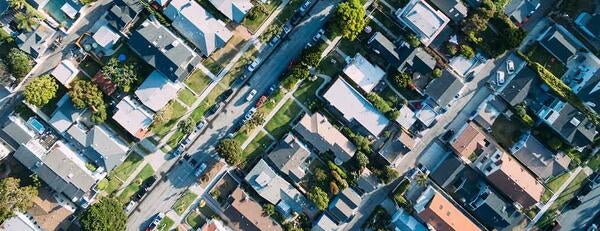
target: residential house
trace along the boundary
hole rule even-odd
[[[310,211],[310,203],[300,192],[284,179],[277,174],[267,163],[265,160],[261,159],[246,176],[245,179],[254,190],[264,199],[276,206],[277,210],[286,218],[290,217],[294,213],[301,213],[303,210]]]
[[[95,48],[102,54],[106,56],[111,54],[114,53],[113,48],[118,42],[121,37],[121,35],[114,31],[115,30],[111,28],[111,26],[106,25],[102,25],[92,36],[92,38],[97,46],[99,47]]]
[[[129,150],[129,146],[115,133],[106,128],[101,125],[95,125],[91,128],[87,128],[82,123],[78,123],[71,126],[66,132],[68,135],[80,145],[85,156],[93,162],[94,162],[96,166],[100,167],[108,172],[110,171],[124,161]]]
[[[455,199],[459,203],[465,208],[471,212],[474,217],[489,229],[496,229],[505,230],[519,223],[523,218],[515,206],[509,201],[501,196],[493,189],[471,168],[463,163],[456,156],[448,156],[432,173],[429,177],[434,181]]]
[[[528,20],[535,12],[541,5],[542,1],[538,0],[511,0],[504,8],[504,13],[514,22],[519,26],[527,22]]]
[[[210,0],[211,4],[224,15],[231,20],[237,23],[241,23],[247,13],[253,8],[253,3],[249,0]]]
[[[375,54],[382,57],[393,67],[396,68],[411,54],[414,49],[405,41],[400,41],[397,46],[384,35],[378,31],[373,34],[373,35],[367,42],[367,44],[372,50]]]
[[[544,186],[536,180],[536,178],[522,164],[511,155],[498,148],[494,151],[484,152],[475,162],[474,166],[482,172],[493,185],[500,191],[513,201],[519,204],[521,208],[526,209],[536,204],[540,201],[544,190]]]
[[[396,120],[401,127],[406,130],[410,130],[417,120],[415,112],[410,108],[406,105],[399,109],[400,115]]]
[[[403,7],[397,10],[395,14],[399,21],[411,29],[425,46],[428,46],[446,26],[450,20],[446,15],[440,11],[435,9],[424,0],[412,0]]]
[[[157,71],[153,71],[144,81],[137,89],[135,92],[136,97],[146,106],[156,113],[166,106],[169,101],[177,97],[177,92],[181,89],[181,85],[173,82]]]
[[[549,27],[542,33],[538,39],[539,44],[544,48],[551,54],[559,61],[565,66],[571,58],[579,51],[586,47],[578,40],[567,30],[559,24],[554,24],[553,26]]]
[[[447,16],[453,21],[456,23],[459,23],[467,16],[468,10],[467,6],[460,0],[431,0],[432,3]]]
[[[232,33],[223,22],[215,18],[194,0],[171,0],[164,10],[163,12],[166,16],[168,18],[173,21],[172,26],[188,40],[197,47],[202,55],[208,56],[218,49],[224,46],[232,36]]]
[[[11,115],[7,118],[9,119],[7,123],[3,128],[3,132],[13,139],[14,141],[20,145],[27,143],[31,140],[35,138],[37,134],[33,127],[27,122],[19,116]]]
[[[282,173],[289,177],[294,184],[299,184],[306,174],[305,169],[307,169],[306,162],[311,152],[293,135],[288,133],[282,140],[280,140],[273,150],[268,154],[267,159]]]
[[[404,72],[413,73],[413,78],[420,78],[419,74],[420,75],[427,75],[431,73],[435,68],[436,64],[436,60],[428,53],[424,49],[419,47],[413,50],[404,60],[398,68],[398,72]]]
[[[157,21],[145,20],[138,29],[131,33],[129,41],[129,45],[132,49],[135,52],[150,65],[155,68],[170,80],[173,81],[182,80],[190,75],[195,68],[200,63],[201,58],[177,36]]]
[[[45,7],[50,0],[27,0],[27,4],[28,3],[34,8],[38,10],[40,10]],[[7,1],[9,0],[5,0]]]
[[[27,215],[17,211],[14,216],[4,221],[0,226],[3,230],[9,230],[30,231],[42,231],[42,228],[38,225],[33,222]]]
[[[118,31],[127,32],[132,25],[138,20],[140,15],[144,9],[142,3],[136,0],[113,0],[113,6],[109,9],[104,17],[110,26],[111,26]]]
[[[86,110],[87,109],[80,109],[76,108],[68,94],[66,94],[56,103],[57,107],[53,113],[48,121],[53,128],[61,134],[67,131],[69,127],[80,119]]]
[[[97,182],[105,176],[99,175],[92,172],[85,167],[86,162],[68,145],[58,140],[47,149],[39,140],[36,139],[20,146],[13,156],[26,167],[35,173],[40,179],[48,184],[53,190],[66,196],[73,202],[83,205],[88,204],[94,196],[94,187]]]
[[[412,150],[416,145],[418,141],[418,138],[412,135],[404,130],[400,130],[395,135],[394,133],[377,153],[389,164],[393,164],[402,156],[406,154]]]
[[[361,133],[378,137],[387,126],[390,121],[380,112],[365,98],[361,94],[345,81],[341,78],[338,78],[323,95],[324,99],[341,115],[352,128],[361,131]]]
[[[382,79],[386,73],[385,71],[376,65],[372,64],[359,53],[356,53],[352,60],[343,70],[344,75],[350,79],[366,93],[370,93],[377,85]]]
[[[70,88],[70,82],[72,82],[79,73],[80,72],[78,68],[69,60],[62,60],[58,65],[58,66],[54,68],[50,74],[64,86],[67,88]]]
[[[370,169],[364,168],[358,177],[356,181],[356,186],[363,194],[368,193],[370,193],[376,190],[380,185],[379,180],[376,175],[369,170]]]
[[[422,193],[416,201],[413,206],[418,217],[427,224],[428,229],[433,230],[464,231],[477,231],[481,230],[478,226],[451,202],[447,199],[439,192],[431,186],[428,186],[426,190],[422,192]]]
[[[584,103],[587,106],[596,112],[600,114],[600,70],[597,70],[593,76],[587,81],[586,80],[584,84],[581,88],[576,94]]]
[[[312,231],[334,231],[341,230],[337,224],[336,223],[327,213],[322,213],[322,215],[316,220],[314,225],[311,230]]]
[[[591,14],[587,12],[581,12],[577,17],[575,21],[575,23],[584,34],[591,40],[596,40],[600,39],[600,25],[596,22],[600,22],[600,14],[598,13]]]
[[[224,222],[216,218],[211,218],[210,220],[206,221],[207,222],[203,224],[201,228],[197,229],[197,231],[232,231]]]
[[[465,163],[469,163],[477,157],[483,150],[483,149],[488,147],[490,143],[487,139],[486,135],[477,125],[472,122],[469,122],[460,129],[455,137],[449,142],[451,148]]]
[[[571,160],[569,157],[561,153],[560,154],[556,154],[549,150],[539,141],[535,137],[529,133],[525,133],[514,146],[510,148],[511,153],[524,165],[533,172],[536,176],[545,181],[553,177],[555,177],[567,171]]]
[[[322,115],[318,113],[315,113],[311,115],[304,115],[297,125],[295,125],[294,130],[299,137],[303,139],[306,143],[318,151],[317,152],[322,153],[330,151],[334,154],[336,163],[340,164],[352,158],[357,149],[353,143],[352,143],[339,131]]]
[[[116,106],[116,111],[112,118],[133,136],[139,139],[143,139],[147,133],[151,124],[152,124],[154,113],[147,108],[138,101],[130,96],[125,96]]]
[[[30,32],[26,32],[22,33],[15,37],[15,42],[20,49],[31,56],[35,59],[39,58],[44,55],[53,42],[56,31],[43,21],[40,21],[37,27]]]
[[[542,84],[543,84],[535,72],[531,68],[527,67],[523,67],[504,87],[499,94],[500,98],[507,102],[507,104],[513,107],[522,103],[526,101],[526,99],[531,98],[535,99],[538,101],[543,101],[552,100],[553,97],[547,97],[548,93],[541,88]],[[530,104],[527,105],[531,107],[536,105]]]
[[[502,113],[507,110],[507,106],[500,98],[495,95],[491,95],[479,106],[476,112],[477,114],[473,117],[473,121],[475,121],[480,126],[487,131],[491,131],[493,125],[496,120],[500,115]]]
[[[392,216],[392,218],[391,222],[396,231],[428,231],[428,229],[420,222],[408,212],[404,210],[404,209],[400,207],[396,207],[396,211],[395,212]]]
[[[442,76],[436,78],[428,84],[426,90],[425,88],[425,93],[432,102],[433,100],[433,105],[429,105],[434,108],[438,107],[442,109],[446,109],[460,94],[465,84],[458,77],[447,70],[443,70]]]
[[[283,230],[281,226],[267,215],[262,212],[262,206],[257,202],[253,200],[238,186],[229,196],[228,201],[231,201],[229,205],[225,208],[223,212],[230,222],[227,224],[236,231],[259,231],[266,230],[281,231]]]
[[[595,124],[584,114],[568,102],[564,102],[556,98],[551,105],[543,108],[537,112],[538,117],[544,121],[547,124],[569,144],[575,147],[582,148],[592,143],[597,133]]]
[[[349,187],[345,188],[347,189],[342,190],[330,204],[329,207],[328,212],[331,216],[337,223],[339,225],[346,223],[353,217],[355,212],[357,208],[362,202],[362,198],[354,190]]]

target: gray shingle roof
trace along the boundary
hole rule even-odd
[[[462,19],[466,17],[468,12],[468,8],[459,0],[431,0],[432,3],[451,19],[456,22],[460,22]]]
[[[570,159],[569,157],[553,153],[532,135],[526,134],[523,141],[516,144],[514,148],[510,148],[516,158],[535,174],[542,179],[546,180],[552,177],[557,176],[568,170]]]
[[[304,175],[304,172],[302,168],[302,163],[306,160],[310,153],[297,139],[297,138],[290,134],[288,134],[279,142],[272,152],[268,154],[268,159],[283,173],[289,176],[293,180],[298,183]]]
[[[56,31],[43,22],[40,22],[37,28],[30,32],[26,32],[18,35],[15,40],[19,48],[28,54],[35,58],[36,58],[44,54],[47,49],[50,42],[56,33]]]
[[[200,62],[200,57],[180,39],[168,29],[159,23],[147,19],[138,29],[131,34],[129,42],[130,47],[144,60],[172,81],[181,80],[190,75],[191,73]]]
[[[512,106],[514,106],[524,101],[527,96],[532,88],[537,87],[541,85],[536,73],[529,67],[524,67],[517,74],[505,87],[499,95]]]
[[[589,144],[593,141],[596,134],[596,128],[593,124],[585,115],[568,103],[565,103],[564,107],[560,110],[558,118],[557,118],[552,122],[551,127],[563,137],[567,141],[572,145],[579,147],[585,146]]]
[[[549,29],[545,35],[539,42],[543,47],[560,61],[564,64],[566,64],[569,58],[576,54],[579,49],[581,49],[580,42],[576,41],[571,33],[559,25],[555,25]]]
[[[83,146],[88,148],[86,152],[90,158],[98,162],[108,171],[110,171],[120,164],[126,156],[129,148],[118,136],[97,125],[88,130],[76,124],[67,129],[67,133]]]
[[[136,18],[138,14],[144,10],[143,4],[138,1],[140,0],[113,0],[114,4],[109,10],[106,16],[107,21],[112,27],[118,30],[122,30],[125,26],[131,22]]]
[[[460,79],[453,74],[446,70],[444,70],[441,77],[437,78],[430,82],[425,90],[425,94],[426,94],[430,97],[436,102],[438,106],[442,107],[446,107],[453,99],[462,89],[464,85]]]

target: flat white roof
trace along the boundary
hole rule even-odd
[[[400,112],[400,116],[396,120],[403,128],[407,129],[411,127],[416,121],[417,119],[415,116],[415,112],[414,112],[409,108],[407,106],[403,106],[399,111]]]
[[[70,82],[79,74],[79,69],[69,60],[64,60],[56,67],[55,67],[51,74],[55,78],[64,86],[69,87]]]
[[[413,0],[397,13],[400,20],[415,32],[421,40],[424,45],[428,46],[431,42],[437,36],[450,20],[445,14],[433,8],[433,7],[423,0]]]
[[[362,95],[341,78],[338,78],[323,96],[329,103],[343,113],[346,120],[350,121],[355,120],[368,130],[372,135],[377,136],[381,133],[384,128],[389,124],[389,120],[363,97]]]
[[[62,12],[66,14],[66,15],[72,19],[76,19],[75,18],[78,12],[76,9],[67,2],[65,2],[64,5],[60,8]]]
[[[241,11],[240,13],[246,14],[253,6],[252,2],[249,0],[210,0],[211,3],[222,13],[228,18],[232,20],[235,20],[235,16],[234,7],[238,9],[237,10]]]
[[[94,34],[92,37],[100,46],[106,49],[110,49],[116,44],[120,37],[120,35],[114,31],[108,26],[106,25],[102,25]]]
[[[146,79],[138,88],[135,92],[135,94],[142,103],[155,112],[160,110],[171,100],[177,97],[177,92],[180,90],[181,86],[168,80],[164,75],[157,71],[153,71]]]
[[[151,124],[153,120],[153,113],[145,109],[143,105],[134,99],[130,98],[130,96],[125,96],[117,105],[117,112],[111,117],[131,134],[136,137],[143,136],[144,132]]]
[[[379,83],[385,74],[385,71],[376,65],[372,64],[367,60],[359,53],[356,54],[351,63],[346,66],[343,71],[346,76],[347,76],[362,89],[366,92],[371,92],[374,87]]]
[[[72,122],[70,118],[66,115],[65,115],[60,111],[56,111],[52,117],[51,117],[49,122],[56,130],[62,133],[64,132],[71,126]]]
[[[432,107],[426,104],[424,104],[423,108],[421,108],[418,112],[417,110],[416,116],[418,119],[420,121],[427,126],[429,126],[434,122],[437,115],[437,114],[433,109]]]

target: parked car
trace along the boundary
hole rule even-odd
[[[149,190],[154,183],[156,182],[157,178],[156,176],[152,175],[152,176],[148,178],[142,183],[141,188],[146,188],[144,189]]]
[[[164,213],[157,213],[152,219],[152,220],[148,226],[147,226],[145,230],[148,231],[150,231],[155,230],[160,223],[164,217],[165,216]]]
[[[217,112],[218,108],[219,109],[221,105],[221,103],[216,103],[209,108],[207,110],[204,114],[205,117],[212,115]]]
[[[309,8],[311,4],[311,1],[310,0],[306,0],[301,6],[299,9],[299,11],[304,13]]]
[[[268,99],[268,97],[263,95],[264,96],[261,96],[257,102],[256,101],[255,107],[258,108],[262,107],[264,104]]]
[[[279,35],[275,35],[269,42],[268,44],[269,46],[273,46],[277,44],[279,42],[280,38],[280,36]]]
[[[447,141],[451,139],[454,135],[455,131],[454,133],[454,130],[450,129],[451,130],[446,131],[442,137],[442,140]]]
[[[283,35],[285,35],[289,33],[291,31],[292,27],[288,24],[287,24],[283,26]]]
[[[505,80],[505,73],[502,71],[498,70],[496,74],[496,82],[499,86],[500,85],[504,84]]]
[[[467,73],[465,79],[466,82],[469,82],[473,80],[475,76],[474,71],[470,71],[472,72]]]
[[[206,170],[207,166],[205,163],[202,163],[196,170],[194,174],[197,178],[198,177]]]
[[[314,37],[313,35],[313,41],[317,42],[323,35],[326,32],[322,29],[320,29]]]
[[[127,213],[133,210],[133,209],[137,203],[138,202],[132,201],[131,201],[126,205],[125,210]]]
[[[244,119],[247,121],[248,120],[250,120],[257,110],[254,106],[253,108],[252,108],[244,115]]]
[[[268,96],[270,96],[280,87],[276,84],[274,84],[270,86],[265,95]]]
[[[260,58],[256,58],[253,62],[248,65],[246,69],[249,72],[253,72],[257,66],[258,66],[261,61]]]
[[[207,122],[204,118],[202,119],[197,123],[196,127],[196,131],[200,131],[205,125],[206,127]]]
[[[217,101],[220,102],[227,100],[233,93],[234,92],[233,89],[229,88],[231,89],[229,89],[225,91],[220,95],[219,96]]]
[[[509,75],[514,73],[515,69],[515,66],[513,61],[509,59],[508,61],[507,59],[506,66],[507,72]]]
[[[247,94],[246,101],[251,101],[257,93],[257,90],[256,89],[252,89],[248,95]]]

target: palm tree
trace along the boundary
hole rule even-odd
[[[416,179],[416,183],[421,186],[425,186],[427,183],[427,176],[423,173],[419,173],[418,175],[417,173]]]
[[[32,12],[28,10],[24,13],[20,12],[16,14],[15,15],[15,20],[17,24],[17,27],[22,30],[27,30],[25,31],[30,32],[32,31],[34,27],[38,25],[38,23],[36,15]]]
[[[9,6],[14,9],[16,10],[20,10],[26,7],[27,3],[26,0],[8,0]]]

